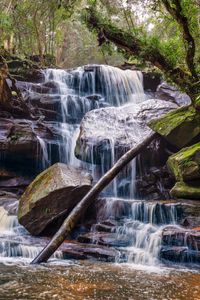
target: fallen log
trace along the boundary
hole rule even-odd
[[[31,263],[32,264],[36,264],[46,262],[49,258],[58,248],[69,235],[75,226],[77,222],[92,202],[99,194],[118,174],[122,169],[145,148],[157,137],[157,133],[153,133],[146,138],[142,143],[132,148],[123,155],[113,166],[92,188],[78,204],[71,212],[68,216],[64,221],[58,232],[54,235],[52,239],[47,245]]]

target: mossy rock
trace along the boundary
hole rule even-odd
[[[188,182],[186,183],[182,181],[183,182],[177,182],[170,192],[171,196],[176,198],[193,199],[200,199],[200,180],[195,180],[197,181]]]
[[[31,234],[36,235],[42,234],[46,228],[50,225],[57,219],[63,220],[71,211],[76,204],[84,197],[91,187],[92,179],[90,175],[77,168],[60,163],[57,163],[52,166],[41,173],[34,180],[28,187],[22,196],[19,202],[18,217],[19,223],[23,225]]]
[[[169,157],[167,164],[172,173],[178,182],[179,181],[190,181],[196,179],[200,179],[200,143],[198,143],[194,145],[183,149],[177,153]]]
[[[180,149],[188,145],[196,137],[200,134],[200,114],[195,108],[191,106],[187,106],[173,111],[158,119],[149,122],[149,127],[162,136],[167,139],[168,142]]]

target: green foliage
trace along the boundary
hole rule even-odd
[[[18,54],[24,54],[28,55],[37,54],[46,54],[48,53],[55,54],[57,45],[62,37],[62,23],[68,19],[71,15],[73,10],[73,6],[76,1],[74,1],[36,0],[38,1],[23,0],[15,1],[17,0],[10,1],[2,0],[2,10],[0,14],[0,29],[1,27],[0,46],[4,47],[8,50]]]

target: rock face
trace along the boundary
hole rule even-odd
[[[151,133],[151,129],[146,125],[148,121],[161,115],[164,114],[177,107],[175,104],[164,101],[152,99],[153,100],[148,100],[140,104],[128,105],[121,107],[112,107],[97,109],[86,114],[81,123],[81,128],[79,137],[76,144],[75,154],[78,158],[88,162],[101,163],[102,153],[110,152],[114,147],[114,151],[120,156],[129,149],[143,140]]]
[[[61,139],[58,132],[56,128],[50,124],[46,123],[40,123],[39,121],[35,121],[15,119],[0,118],[0,149],[1,155],[0,160],[6,160],[23,163],[29,161],[35,161],[42,160],[43,152],[41,143],[41,139],[46,142],[54,144],[56,149],[56,140]]]
[[[149,121],[150,128],[157,132],[162,136],[166,138],[167,141],[177,148],[180,149],[194,141],[194,139],[199,137],[200,133],[200,114],[192,107],[186,106],[171,112],[164,116],[156,120]]]
[[[38,235],[42,233],[48,225],[57,219],[57,218],[66,217],[73,208],[83,197],[87,193],[91,187],[92,178],[88,173],[84,173],[80,170],[64,164],[58,163],[52,166],[37,176],[35,180],[30,184],[21,198],[19,203],[18,218],[20,223],[33,235]]]
[[[199,263],[200,261],[200,232],[197,230],[186,230],[179,227],[168,226],[163,230],[162,237],[162,246],[160,254],[160,258],[167,260],[183,262],[188,262]]]

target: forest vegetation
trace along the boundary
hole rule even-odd
[[[147,0],[143,1],[133,0],[90,0],[86,1],[44,0],[31,1],[23,0],[13,0],[7,1],[1,0],[1,10],[0,15],[1,25],[0,46],[13,54],[28,57],[36,55],[54,57],[57,65],[68,68],[87,63],[106,63],[118,65],[124,62],[142,67],[154,66],[162,71],[165,76],[184,90],[195,100],[199,94],[200,48],[200,4],[198,0]]]

